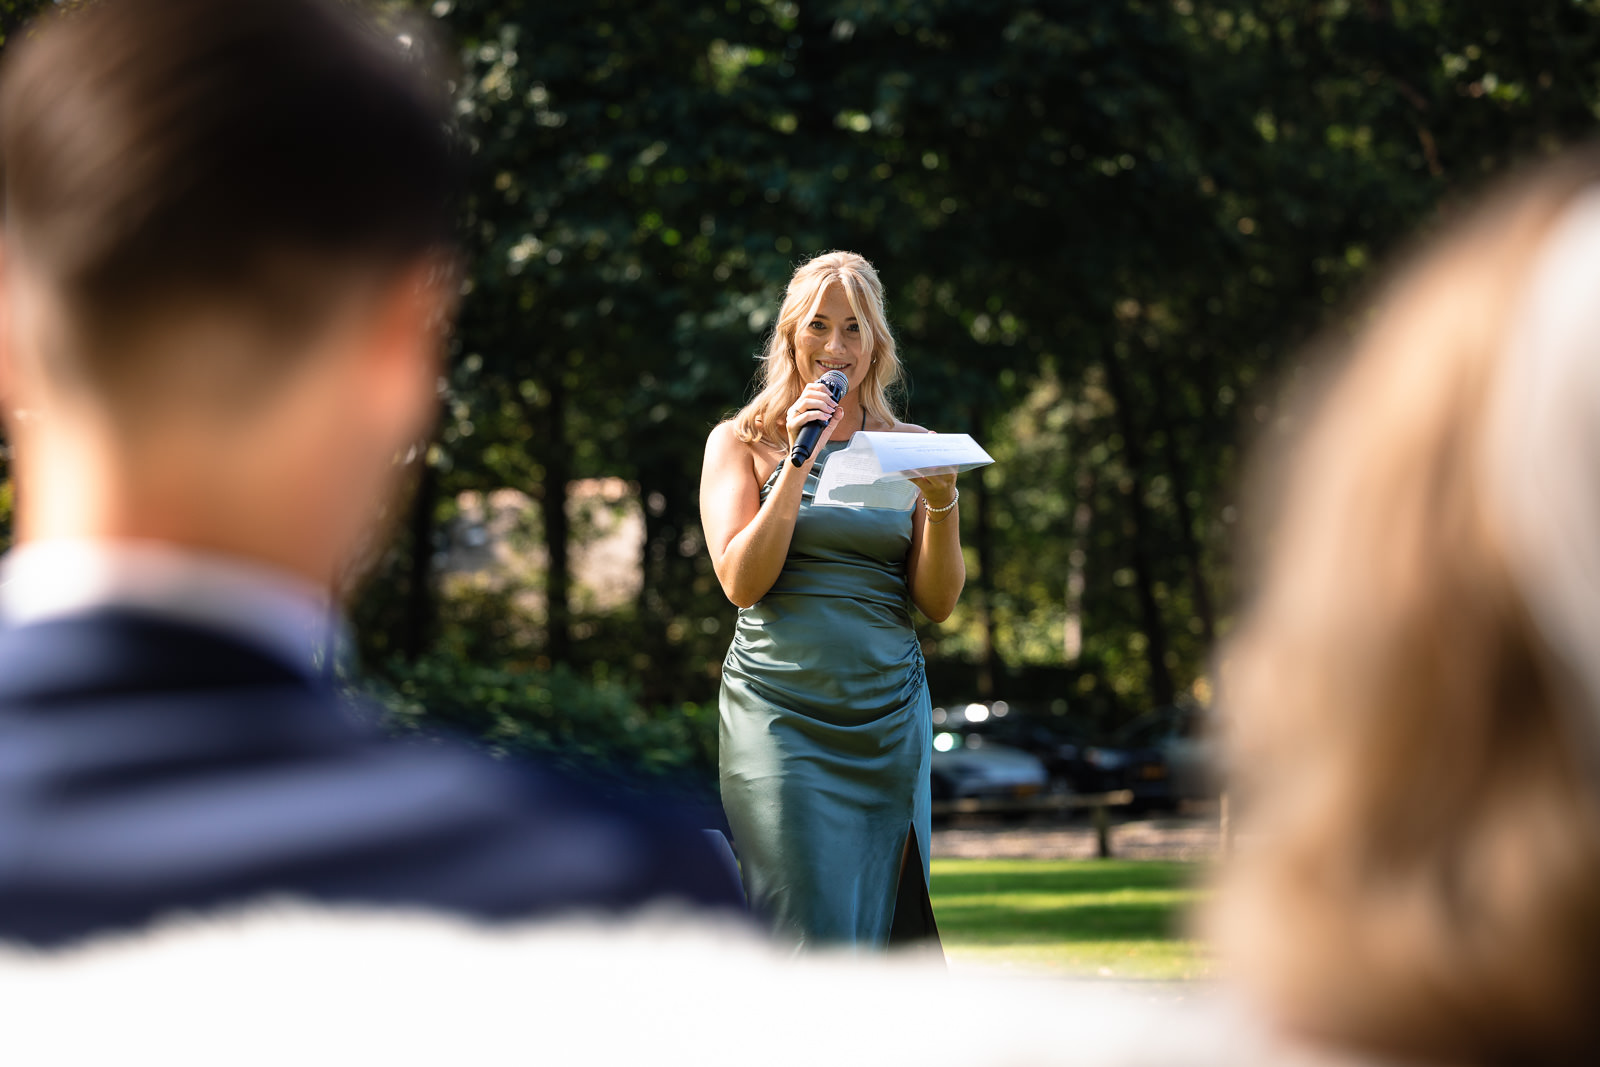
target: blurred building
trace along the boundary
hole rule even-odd
[[[458,513],[445,529],[445,543],[434,559],[446,593],[470,588],[511,594],[518,606],[536,617],[544,616],[544,577],[549,558],[540,527],[538,502],[521,490],[505,488],[486,493],[465,491],[456,498]],[[643,586],[641,562],[645,533],[643,513],[636,486],[618,477],[582,479],[568,484],[567,509],[572,528],[570,551],[573,608],[588,612],[605,612],[624,607],[636,600]]]

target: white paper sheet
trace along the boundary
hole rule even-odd
[[[931,434],[858,431],[845,448],[828,456],[812,503],[825,506],[870,507],[907,510],[915,505],[918,489],[907,479],[935,474],[966,471],[994,462],[991,456],[968,434]]]

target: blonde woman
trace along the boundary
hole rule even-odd
[[[887,396],[902,370],[885,316],[882,286],[870,262],[852,253],[832,252],[801,265],[790,281],[765,357],[757,397],[708,437],[701,489],[702,522],[715,571],[728,597],[741,609],[721,682],[720,760],[722,794],[751,906],[778,930],[799,942],[872,946],[937,937],[927,896],[931,733],[929,697],[911,607],[937,621],[949,617],[964,584],[954,474],[915,480],[921,496],[911,511],[810,505],[820,470],[856,431],[928,433],[899,419]],[[823,423],[821,442],[804,463],[793,465],[789,456],[803,426]],[[837,403],[817,379],[832,369],[847,376],[849,389]]]
[[[1591,149],[1551,163],[1452,229],[1386,291],[1352,361],[1326,393],[1284,475],[1257,598],[1224,664],[1239,780],[1251,829],[1220,906],[1220,933],[1237,969],[1281,1028],[1304,1039],[1398,1062],[1468,1065],[1600,1063],[1600,318],[1600,154]]]

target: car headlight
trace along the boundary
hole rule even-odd
[[[1103,770],[1115,770],[1125,765],[1127,761],[1126,755],[1121,752],[1093,747],[1085,750],[1085,758],[1091,765]]]

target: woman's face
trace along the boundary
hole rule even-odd
[[[814,381],[830,370],[838,370],[846,375],[852,393],[865,380],[870,361],[863,356],[862,331],[841,285],[835,282],[828,285],[814,315],[798,324],[796,338],[797,362],[802,376],[808,381]]]

